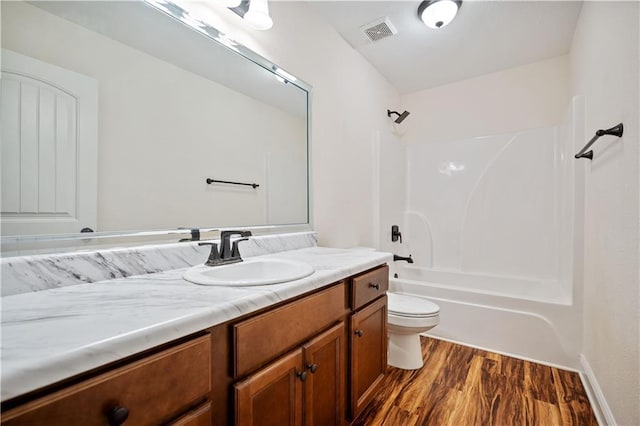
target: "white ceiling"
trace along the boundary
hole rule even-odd
[[[402,93],[408,93],[474,77],[504,69],[527,64],[568,53],[582,5],[581,1],[464,1],[454,21],[446,27],[436,30],[426,27],[416,15],[420,1],[314,1],[313,5],[348,43],[361,53],[382,75]],[[369,41],[359,28],[387,15],[398,31],[397,35],[374,42]]]

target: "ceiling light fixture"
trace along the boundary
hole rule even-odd
[[[425,24],[426,25],[431,28],[438,29],[448,25],[455,17],[462,2],[461,0],[428,0],[421,3],[418,9],[418,15]]]
[[[234,8],[240,6],[240,5],[242,2],[242,0],[222,0],[222,4],[223,3],[225,7],[230,8]]]
[[[259,30],[269,30],[273,25],[273,21],[269,14],[268,0],[251,0],[248,11],[244,16],[244,20],[253,28]]]

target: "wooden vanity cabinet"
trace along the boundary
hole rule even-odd
[[[194,409],[186,413],[185,414],[169,424],[168,426],[211,426],[212,422],[212,405],[210,401],[207,401]]]
[[[354,312],[350,318],[349,336],[350,344],[349,382],[350,396],[350,418],[354,420],[372,400],[380,386],[387,370],[387,303],[386,292],[388,288],[388,265],[380,267],[351,278],[351,307]]]
[[[386,371],[387,340],[386,333],[386,290],[388,286],[388,267],[384,265],[310,293],[208,329],[191,337],[167,344],[100,370],[93,375],[84,375],[54,388],[43,397],[41,391],[34,398],[2,412],[2,426],[32,425],[160,425],[189,426],[268,425],[343,426],[356,417],[374,396]]]
[[[304,424],[310,426],[340,425],[345,422],[346,412],[346,351],[347,347],[346,336],[346,326],[345,322],[341,322],[318,336],[303,346],[303,362],[305,370],[308,374],[304,387],[304,407],[305,411]]]
[[[235,425],[339,425],[345,422],[346,390],[346,320],[349,313],[347,282],[341,282],[310,295],[233,325],[233,365],[232,370],[239,381],[233,384]]]
[[[302,424],[302,349],[298,349],[272,363],[268,366],[235,385],[235,413],[237,425],[270,425],[293,426]]]
[[[387,367],[387,333],[386,329],[387,321],[386,296],[382,296],[373,303],[352,315],[351,320],[351,360],[350,364],[351,404],[352,419],[357,417],[373,398],[386,373]]]
[[[345,375],[345,323],[341,322],[302,346],[234,385],[236,420],[236,425],[303,425],[312,426],[341,425],[345,418],[344,404]]]
[[[211,339],[209,335],[203,335],[104,373],[2,413],[2,425],[8,426],[29,425],[71,425],[96,426],[125,424],[130,425],[148,425],[169,424],[195,426],[211,423],[210,403],[205,400],[211,389]]]
[[[288,352],[247,377],[243,377],[233,385],[235,424],[239,426],[250,425],[343,425],[358,416],[374,397],[386,373],[387,365],[387,327],[386,292],[388,288],[388,267],[385,265],[350,278],[346,281],[233,326],[235,355],[232,369],[237,378],[258,365],[267,361],[275,354],[289,348]],[[308,341],[292,349],[290,345],[314,334]],[[327,325],[339,319],[338,323],[327,329]],[[347,308],[340,312],[346,302]]]

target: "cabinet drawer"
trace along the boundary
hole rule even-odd
[[[365,273],[353,278],[351,292],[351,302],[353,310],[358,309],[371,301],[384,294],[388,289],[388,283],[389,267],[385,265],[374,270]]]
[[[257,316],[237,324],[233,326],[234,350],[234,377],[239,377],[259,367],[302,342],[345,315],[348,311],[345,282],[341,282],[337,285],[276,309]]]
[[[42,398],[33,401],[3,414],[2,424],[7,426],[20,425],[103,425],[117,422],[109,420],[109,414],[115,407],[124,407],[129,413],[126,425],[148,425],[164,423],[204,398],[210,390],[210,363],[211,351],[209,334],[187,342],[72,386]]]

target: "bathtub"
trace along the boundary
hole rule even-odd
[[[562,368],[573,370],[579,370],[579,356],[582,336],[579,324],[580,307],[572,301],[571,287],[566,283],[550,280],[537,280],[519,277],[496,276],[437,270],[411,265],[400,265],[396,262],[390,270],[390,291],[431,300],[440,306],[440,324],[425,335]]]

